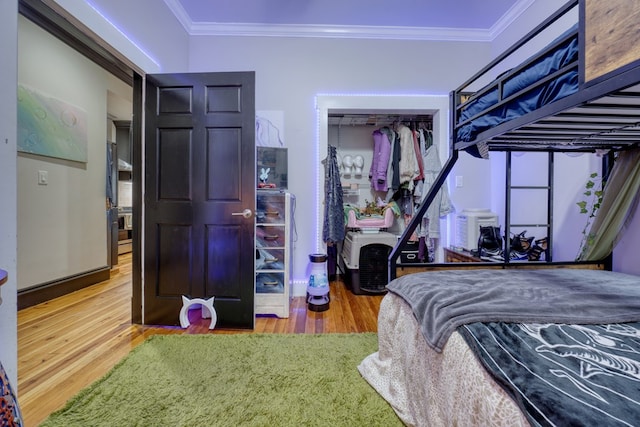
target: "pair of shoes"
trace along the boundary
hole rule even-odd
[[[546,251],[548,247],[548,239],[549,238],[545,237],[535,241],[535,244],[539,246],[543,251]]]
[[[502,256],[503,252],[502,243],[502,239],[500,236],[500,226],[480,226],[480,233],[478,239],[478,252],[480,257],[491,257]]]
[[[512,234],[510,241],[510,248],[509,259],[512,261],[523,261],[530,260],[530,253],[532,249],[532,244],[534,240],[534,236],[526,237],[526,230],[525,230],[518,234]]]
[[[525,251],[523,252],[521,251],[511,250],[509,259],[512,261],[518,261],[529,260],[529,251]]]
[[[501,248],[488,249],[482,248],[479,252],[480,257],[494,258],[498,257],[502,257],[503,252]]]
[[[518,252],[528,252],[531,248],[532,243],[534,239],[534,236],[529,237],[525,237],[526,231],[526,230],[512,237],[510,243],[511,249],[512,249]]]
[[[544,238],[536,240],[534,245],[529,252],[528,257],[529,261],[540,261],[541,256],[544,252],[544,260],[548,259],[547,249],[548,251],[548,238],[544,236]]]

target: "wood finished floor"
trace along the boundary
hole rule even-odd
[[[353,295],[340,280],[330,283],[331,302],[329,310],[322,312],[308,311],[304,297],[293,297],[289,319],[282,319],[270,316],[258,316],[254,330],[208,330],[208,319],[200,319],[198,315],[190,317],[191,326],[187,328],[134,325],[130,321],[131,277],[131,255],[120,255],[117,271],[109,280],[59,298],[18,311],[18,396],[26,427],[36,427],[51,413],[64,406],[65,402],[79,391],[101,377],[132,349],[150,336],[156,334],[199,334],[206,333],[221,334],[244,333],[345,333],[376,332],[378,310],[382,296]]]

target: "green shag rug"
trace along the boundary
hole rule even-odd
[[[313,426],[391,426],[403,425],[392,409],[360,375],[356,367],[366,356],[377,350],[377,335],[373,333],[356,334],[317,334],[158,335],[151,337],[135,349],[102,378],[70,399],[64,408],[50,415],[41,426]]]

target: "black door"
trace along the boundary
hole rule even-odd
[[[218,320],[216,327],[254,328],[254,224],[253,211],[255,204],[255,108],[254,104],[255,74],[251,72],[232,72],[228,73],[199,73],[147,75],[146,81],[145,119],[144,252],[143,266],[144,296],[143,324],[178,325],[183,295],[193,299],[215,297],[214,304]]]

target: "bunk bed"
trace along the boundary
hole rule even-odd
[[[640,375],[640,277],[610,271],[610,264],[603,261],[567,263],[546,262],[531,264],[487,263],[480,265],[451,265],[410,270],[398,262],[401,248],[409,239],[462,152],[483,158],[493,151],[580,152],[618,152],[637,149],[640,138],[640,63],[635,32],[625,26],[640,26],[640,12],[626,1],[571,0],[451,94],[451,156],[389,256],[389,283],[380,307],[378,322],[379,349],[359,364],[360,373],[391,405],[406,425],[634,425],[640,417]],[[470,89],[500,67],[504,60],[555,24],[578,9],[578,23],[552,40],[547,47],[474,91]]]

